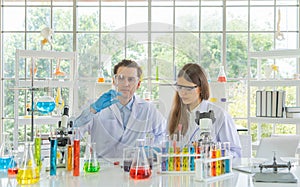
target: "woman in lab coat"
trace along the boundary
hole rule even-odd
[[[178,134],[181,130],[183,137],[184,144],[188,144],[194,141],[198,141],[200,138],[200,130],[198,125],[195,121],[196,117],[196,111],[199,111],[200,113],[209,112],[211,109],[214,113],[215,120],[212,125],[211,134],[213,142],[230,142],[230,150],[234,157],[241,157],[241,146],[239,138],[236,127],[232,118],[225,110],[218,106],[208,101],[210,95],[209,90],[209,85],[203,68],[197,64],[188,63],[179,72],[177,77],[177,81],[175,85],[176,91],[174,98],[172,107],[170,113],[168,125],[168,130],[170,135]],[[182,129],[178,131],[178,124],[182,124]]]
[[[80,127],[80,131],[82,135],[87,131],[91,136],[91,141],[96,142],[97,156],[110,158],[115,157],[121,158],[122,154],[123,148],[129,146],[135,146],[136,139],[144,138],[149,134],[154,136],[155,143],[158,143],[165,134],[166,124],[166,120],[153,104],[142,99],[135,95],[135,91],[139,88],[142,71],[136,62],[129,60],[123,60],[114,67],[114,74],[113,83],[119,92],[112,90],[102,95],[96,102],[91,105],[90,109],[83,111],[81,115],[75,120],[75,126]]]

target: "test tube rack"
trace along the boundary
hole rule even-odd
[[[157,159],[159,167],[158,173],[163,174],[195,174],[195,180],[202,181],[206,181],[217,180],[231,176],[233,176],[232,169],[232,155],[215,158],[202,158],[204,154],[181,154],[183,153],[177,154],[176,153],[170,154],[164,154],[156,152],[157,156]],[[170,168],[170,161],[172,162],[171,167],[173,168]],[[215,168],[215,172],[213,175],[212,173]],[[213,169],[211,168],[216,167]],[[226,169],[225,167],[226,164]]]
[[[184,153],[176,154],[177,153],[171,154],[167,154],[157,153],[156,151],[157,156],[157,160],[159,165],[159,169],[158,173],[163,174],[168,174],[173,173],[171,174],[188,173],[195,173],[195,159],[197,159],[201,157],[201,154],[182,154]]]
[[[195,180],[207,182],[214,181],[222,179],[233,176],[232,167],[232,158],[234,158],[231,155],[217,158],[204,158],[196,159],[195,162]]]

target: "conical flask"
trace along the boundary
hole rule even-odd
[[[137,139],[136,142],[136,150],[132,164],[130,170],[130,176],[131,178],[139,180],[140,179],[146,179],[150,177],[151,175],[151,170],[149,164],[144,148],[145,140],[143,139]]]
[[[8,177],[13,178],[15,178],[16,177],[18,172],[19,162],[18,152],[17,150],[13,150],[12,156],[13,154],[13,156],[9,165],[8,172]]]
[[[11,160],[12,162],[12,156],[13,156],[11,151],[12,149],[10,145],[9,138],[9,134],[7,133],[3,133],[3,139],[2,144],[0,150],[0,177],[6,177],[7,175],[8,168],[10,168]]]
[[[226,74],[225,73],[224,66],[220,66],[220,68],[217,81],[220,82],[227,82]]]
[[[84,167],[84,171],[88,173],[94,173],[99,171],[100,169],[100,165],[97,159],[96,154],[96,143],[94,142],[92,143],[87,145],[86,147],[87,151],[86,150],[87,154],[85,160]]]
[[[23,157],[21,161],[17,176],[17,180],[18,184],[24,185],[25,184],[33,184],[39,182],[40,177],[39,168],[37,167],[33,153],[33,142],[26,142],[25,144]]]

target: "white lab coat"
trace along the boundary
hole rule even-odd
[[[203,100],[197,107],[190,112],[189,127],[186,136],[189,138],[185,140],[188,141],[189,139],[198,127],[197,123],[195,121],[196,115],[196,111],[199,111],[200,113],[207,112],[210,110],[213,110],[216,119],[213,125],[211,134],[213,143],[214,142],[230,142],[230,150],[234,157],[241,157],[241,145],[235,124],[231,116],[222,108],[206,100]],[[200,130],[198,130],[194,139],[195,140],[201,139],[200,138]]]
[[[165,134],[166,130],[166,119],[162,115],[155,107],[151,102],[147,102],[135,95],[135,99],[132,106],[132,111],[125,129],[122,120],[120,111],[116,104],[114,104],[93,115],[93,117],[85,124],[76,124],[75,120],[75,126],[79,126],[80,132],[82,136],[86,132],[90,133],[92,142],[96,142],[96,146],[97,156],[109,158],[122,158],[123,148],[129,146],[135,146],[136,139],[145,138],[146,134],[149,133],[153,134],[155,139],[155,143],[159,142]],[[79,118],[86,118],[82,114]]]

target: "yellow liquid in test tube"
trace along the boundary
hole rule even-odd
[[[184,171],[188,171],[189,163],[189,157],[188,156],[184,156],[183,158],[182,169]],[[183,154],[188,154],[188,147],[184,147],[183,150]]]
[[[28,169],[20,168],[19,168],[17,176],[17,180],[18,184],[24,185],[29,184],[34,184],[38,182],[39,182],[40,176],[39,172],[39,168],[38,167],[32,168],[29,167]]]

